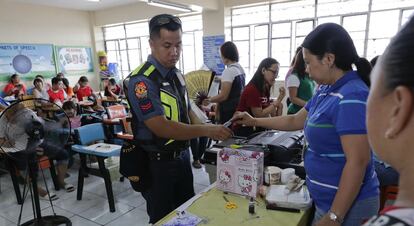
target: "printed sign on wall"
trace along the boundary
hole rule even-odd
[[[225,39],[225,35],[220,35],[216,36],[204,36],[203,39],[203,50],[204,64],[211,70],[215,71],[217,75],[221,75],[224,69],[225,68],[220,56],[220,52],[219,50],[220,46],[224,43]]]
[[[22,79],[30,79],[34,78],[37,74],[41,74],[45,77],[51,77],[56,74],[56,70],[53,52],[53,45],[47,44],[0,44],[0,81],[7,81],[12,74],[16,73],[20,75]]]
[[[56,47],[58,67],[58,72],[62,72],[66,74],[79,74],[89,72],[93,72],[92,50],[88,47],[64,47],[60,46]]]

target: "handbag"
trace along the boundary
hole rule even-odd
[[[138,145],[133,141],[124,141],[121,149],[120,158],[120,166],[119,170],[121,174],[129,180],[131,185],[134,190],[138,192],[142,192],[148,190],[150,187],[151,182],[151,178],[149,166],[149,159],[147,153]]]

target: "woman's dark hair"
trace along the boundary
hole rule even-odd
[[[384,82],[385,86],[389,91],[401,85],[409,87],[413,89],[414,87],[414,74],[413,70],[414,54],[414,17],[412,17],[401,30],[397,34],[391,41],[389,45],[384,52],[384,54],[380,57],[379,61],[382,66],[382,70],[384,73]]]
[[[62,79],[64,78],[64,74],[61,72],[60,72],[56,74],[56,77],[58,77]]]
[[[116,85],[116,80],[114,78],[110,78],[112,79],[109,79],[109,84],[114,85]]]
[[[335,55],[335,59],[334,63],[336,67],[342,70],[347,71],[352,70],[352,64],[354,64],[357,68],[358,73],[361,78],[368,86],[370,85],[369,76],[371,70],[371,66],[369,62],[364,58],[360,58],[357,53],[356,49],[352,40],[350,36],[346,30],[341,26],[337,24],[333,23],[326,23],[320,25],[307,35],[302,45],[305,48],[309,50],[312,54],[317,55],[319,59],[322,59],[325,53],[330,53]]]
[[[51,81],[52,85],[57,84],[61,81],[63,80],[57,77],[53,77]]]
[[[69,100],[69,101],[64,102],[62,106],[63,110],[68,110],[75,109],[75,110],[77,109],[76,105],[73,101]]]
[[[226,41],[220,48],[220,52],[223,58],[225,58],[235,62],[238,62],[239,60],[239,54],[236,46],[233,42],[229,41]]]
[[[39,78],[43,80],[44,80],[44,77],[41,75],[39,74],[34,77],[36,78],[34,79]]]
[[[294,64],[292,70],[292,74],[296,74],[300,79],[303,79],[307,73],[306,72],[306,68],[305,63],[302,52],[302,47],[297,53],[296,55]]]
[[[66,87],[68,88],[69,86],[69,82],[67,78],[63,78],[61,79],[63,83],[65,86]]]
[[[257,69],[249,83],[249,84],[253,84],[262,94],[264,93],[265,83],[264,76],[262,70],[265,69],[269,69],[274,64],[279,64],[279,63],[276,59],[272,58],[268,57],[270,58],[266,58],[261,61]]]
[[[13,83],[13,81],[17,76],[18,78],[18,74],[12,74],[10,78],[9,83]]]
[[[371,67],[373,68],[376,64],[377,61],[380,56],[381,55],[378,55],[376,56],[370,60]]]
[[[35,78],[33,81],[33,83],[34,87],[36,83],[41,82],[43,85],[43,80],[39,78]]]
[[[81,76],[78,81],[78,83],[88,82],[88,78],[85,76]]]
[[[293,67],[294,64],[296,59],[296,54],[297,56],[298,52],[302,50],[302,46],[298,46],[300,47],[296,47],[298,48],[296,49],[294,57],[293,56],[292,60],[290,64],[290,67]]]

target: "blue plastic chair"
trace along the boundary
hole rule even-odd
[[[87,125],[75,129],[75,139],[77,144],[72,145],[72,150],[79,153],[81,162],[81,165],[79,171],[78,179],[77,200],[81,200],[82,198],[83,187],[85,174],[89,174],[103,178],[105,182],[106,191],[110,208],[110,212],[115,212],[114,198],[112,188],[112,184],[109,171],[106,167],[104,161],[107,157],[116,156],[120,156],[121,146],[117,145],[105,143],[94,143],[98,141],[106,140],[104,129],[102,123],[95,123]],[[92,168],[88,167],[86,159],[86,155],[95,156],[98,161],[99,169]]]

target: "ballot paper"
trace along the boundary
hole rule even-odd
[[[178,214],[166,223],[162,225],[164,226],[194,226],[198,224],[202,221],[202,218],[200,218],[197,216],[188,212],[182,211],[183,212],[178,212],[176,213]]]
[[[215,76],[211,85],[208,93],[208,97],[210,97],[218,95],[219,91],[220,83],[220,78],[216,76]]]
[[[310,207],[312,203],[312,200],[306,186],[302,186],[301,190],[289,192],[286,187],[285,185],[271,185],[268,190],[266,197],[266,201],[271,204],[274,204],[279,207],[298,209],[306,209]]]

